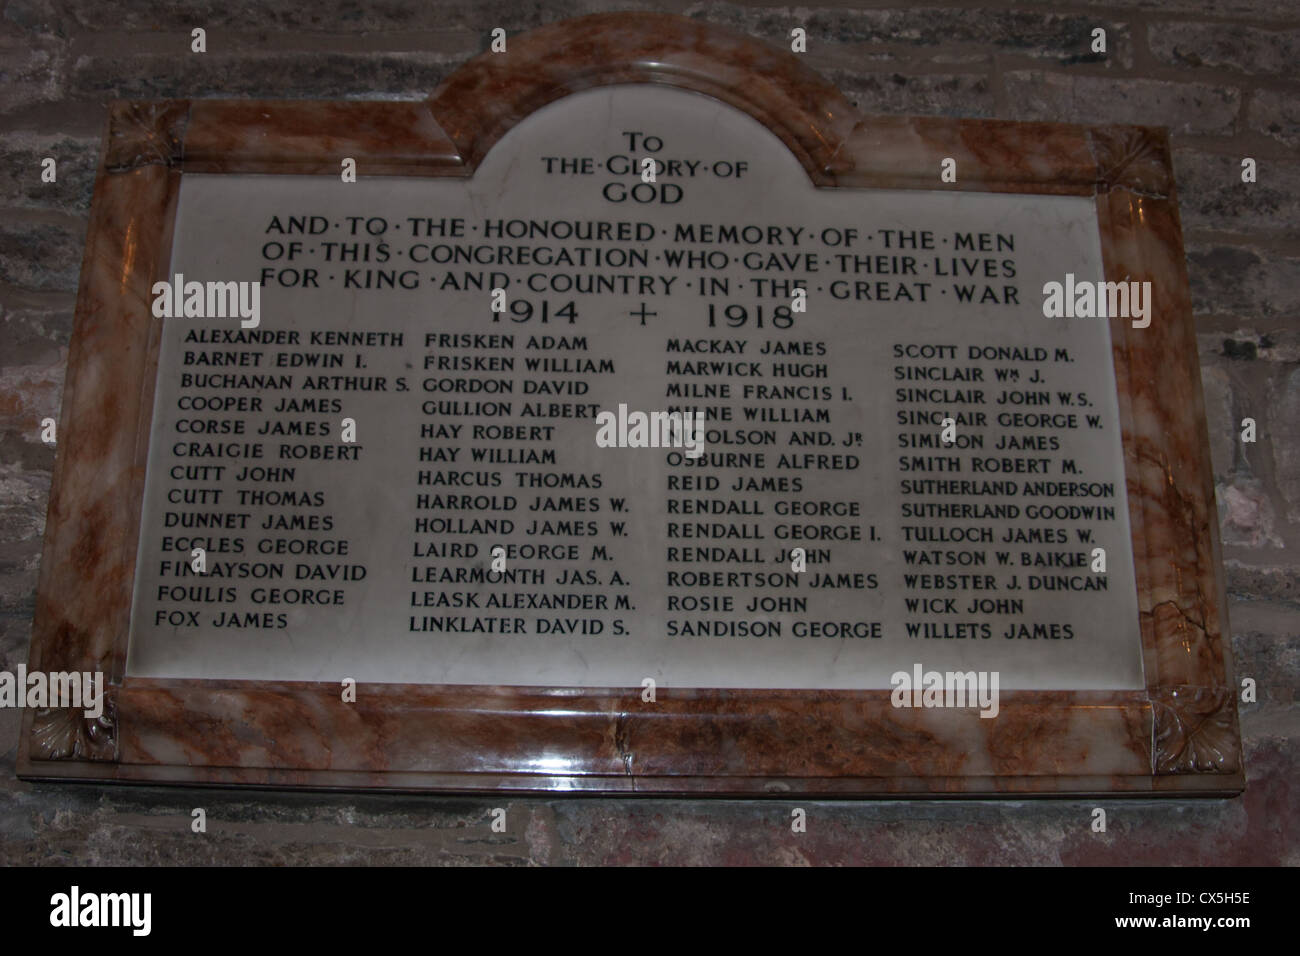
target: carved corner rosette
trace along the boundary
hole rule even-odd
[[[35,712],[31,734],[31,758],[38,760],[79,760],[112,761],[117,757],[117,712],[116,687],[105,687],[102,711],[97,717],[86,716],[86,708],[67,707],[42,709]]]
[[[1156,774],[1212,773],[1233,773],[1240,769],[1240,749],[1234,691],[1229,687],[1202,687],[1181,686],[1152,690],[1151,695],[1153,726],[1153,766]]]
[[[175,166],[182,161],[185,130],[191,108],[188,100],[162,100],[158,101],[135,101],[114,103],[111,109],[105,163],[107,170],[115,172],[127,171],[146,165]]]
[[[1160,130],[1141,126],[1091,127],[1088,132],[1089,147],[1097,167],[1097,187],[1103,191],[1120,189],[1155,198],[1168,198],[1172,188],[1171,161],[1166,138]]]

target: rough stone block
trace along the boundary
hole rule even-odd
[[[1300,30],[1272,30],[1221,23],[1163,23],[1148,30],[1148,44],[1156,59],[1168,65],[1227,69],[1249,74],[1294,76],[1297,62],[1300,58]]]
[[[95,178],[99,149],[99,140],[71,137],[59,134],[52,135],[21,132],[7,135],[0,142],[0,205],[12,207],[54,210],[76,216],[88,216]],[[55,160],[55,183],[43,182],[43,162],[47,157]]]
[[[31,289],[45,291],[75,292],[78,282],[84,242],[84,226],[75,229],[68,225],[39,221],[8,220],[0,221],[0,281]]]
[[[5,36],[0,36],[0,113],[6,113],[25,107],[53,101],[63,95],[63,49],[55,44]]]
[[[1300,315],[1300,259],[1266,252],[1256,247],[1203,244],[1189,241],[1187,245],[1187,257],[1193,309],[1197,314],[1236,315],[1252,318],[1292,317]]]
[[[1174,151],[1175,176],[1184,231],[1207,230],[1234,232],[1259,236],[1293,236],[1300,219],[1300,162],[1269,158],[1256,157],[1256,183],[1242,183],[1242,155],[1220,155],[1185,149]]]
[[[1291,148],[1300,147],[1300,97],[1294,92],[1261,89],[1253,91],[1248,112],[1248,121],[1251,129]]]
[[[906,76],[896,73],[853,75],[830,73],[827,78],[837,84],[846,97],[864,114],[940,115],[970,117],[992,117],[996,111],[991,84],[986,77],[972,74]]]
[[[1204,83],[1186,83],[1149,79],[1120,79],[1112,77],[1031,71],[1012,71],[1003,76],[1013,119],[1101,124],[1130,124],[1166,126],[1174,133],[1218,135],[1231,133],[1241,101],[1241,92],[1234,88]]]

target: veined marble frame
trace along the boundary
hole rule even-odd
[[[1168,140],[1161,128],[864,116],[793,54],[691,19],[631,12],[585,17],[509,38],[509,53],[480,55],[421,102],[189,100],[114,103],[94,195],[64,396],[29,668],[105,671],[109,700],[99,721],[73,711],[25,712],[17,770],[25,778],[353,789],[845,796],[938,796],[1190,793],[1232,795],[1244,787],[1207,433]],[[709,94],[758,118],[786,143],[818,186],[1081,195],[1096,199],[1106,279],[1152,282],[1154,313],[1147,329],[1111,320],[1147,687],[1137,692],[1005,692],[997,719],[980,719],[975,710],[894,709],[887,691],[659,690],[657,703],[642,703],[639,687],[596,689],[367,684],[345,705],[338,684],[144,679],[125,677],[126,646],[161,322],[150,314],[150,286],[166,276],[179,184],[185,172],[339,174],[341,157],[352,156],[362,175],[469,176],[496,140],[522,117],[567,93],[615,83],[658,83]],[[936,171],[945,156],[958,160],[959,182],[940,185]]]

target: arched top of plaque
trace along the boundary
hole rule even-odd
[[[500,138],[530,113],[569,94],[596,87],[632,83],[663,84],[710,95],[749,114],[784,141],[817,186],[865,186],[881,188],[932,188],[940,160],[954,158],[964,172],[954,189],[1079,194],[1122,188],[1148,196],[1165,197],[1170,191],[1168,144],[1161,130],[1137,126],[1081,127],[1066,124],[863,115],[797,55],[743,34],[677,15],[632,12],[597,14],[553,24],[508,39],[506,53],[483,53],[456,71],[431,95],[429,106],[464,167],[472,171]]]
[[[834,185],[836,174],[843,171],[843,147],[860,119],[852,105],[831,85],[789,53],[783,53],[758,40],[685,17],[647,13],[596,14],[547,26],[508,40],[507,53],[483,53],[455,72],[429,99],[433,113],[467,165],[475,168],[495,143],[520,120],[545,105],[574,92],[614,84],[649,83],[673,86],[713,96],[751,115],[786,143],[817,185]]]
[[[1172,192],[1167,137],[1162,129],[1136,126],[1087,127],[1067,124],[954,118],[864,115],[797,56],[767,42],[684,17],[649,13],[608,13],[559,22],[507,39],[507,52],[481,54],[454,72],[426,101],[374,101],[179,100],[113,103],[105,165],[108,172],[124,172],[146,165],[174,166],[189,172],[337,175],[341,156],[354,159],[362,175],[469,176],[496,142],[527,115],[569,94],[601,86],[644,83],[670,86],[711,96],[750,115],[785,143],[817,186],[935,189],[941,162],[952,158],[962,174],[944,190],[1089,195],[1119,189],[1144,197],[1167,198]]]

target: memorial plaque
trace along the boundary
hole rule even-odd
[[[1167,142],[1157,129],[863,117],[791,55],[679,18],[626,13],[541,28],[464,67],[425,103],[175,101],[114,106],[95,202],[70,366],[31,668],[106,673],[103,713],[54,708],[29,717],[20,768],[28,776],[350,787],[845,794],[1239,791],[1242,783],[1204,417]]]

